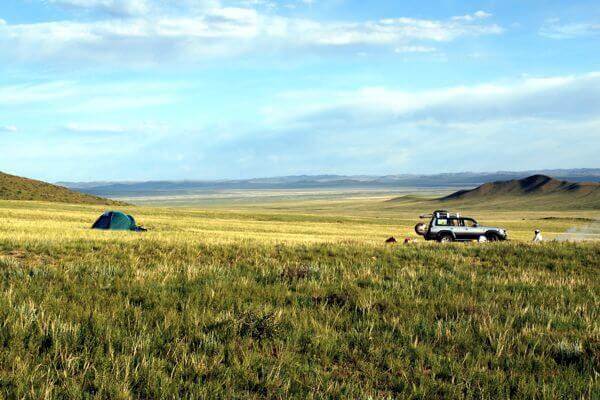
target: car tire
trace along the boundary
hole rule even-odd
[[[427,225],[423,223],[418,223],[415,227],[414,229],[417,234],[424,237],[427,232]]]
[[[495,233],[490,233],[486,234],[486,237],[489,242],[495,242],[500,241],[500,237]]]
[[[454,239],[452,235],[448,234],[443,234],[439,237],[438,242],[441,243],[450,243],[454,241]]]

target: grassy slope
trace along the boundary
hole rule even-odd
[[[524,179],[498,182],[487,183],[471,190],[457,192],[442,199],[442,203],[458,207],[476,206],[483,203],[486,207],[493,208],[525,209],[533,206],[539,209],[600,209],[600,183],[576,183],[558,180],[542,175],[535,175]]]
[[[80,397],[81,393],[107,398],[207,397],[288,398],[328,397],[471,398],[544,398],[571,397],[596,398],[600,393],[600,281],[600,245],[553,243],[538,246],[520,243],[439,246],[428,244],[388,247],[380,244],[387,235],[410,230],[416,210],[378,201],[282,203],[244,208],[211,210],[126,208],[152,230],[146,234],[89,231],[88,227],[103,208],[95,206],[0,201],[0,392],[6,397]],[[543,223],[545,231],[559,233],[584,218],[597,218],[597,212],[491,212],[473,210],[486,220],[497,220],[528,240],[531,228]]]
[[[116,205],[123,203],[110,200],[73,191],[66,188],[39,181],[7,174],[0,172],[0,199],[7,200],[20,200],[57,202],[75,204],[93,204]]]

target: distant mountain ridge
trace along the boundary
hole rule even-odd
[[[55,185],[40,181],[12,175],[0,172],[0,200],[19,200],[38,201],[57,202],[77,204],[119,205],[123,203],[87,194],[77,192],[64,187]]]
[[[572,194],[589,195],[600,194],[600,183],[590,182],[572,182],[560,180],[544,175],[537,174],[523,179],[504,181],[499,181],[486,183],[472,190],[461,190],[443,198],[442,200],[449,200],[485,197],[512,196],[535,195],[566,194],[570,193]]]
[[[583,182],[587,181],[600,182],[600,169],[568,169],[562,170],[524,171],[519,172],[509,171],[501,171],[489,173],[474,173],[470,172],[437,174],[433,175],[414,175],[408,174],[377,176],[357,175],[353,176],[335,175],[304,175],[264,178],[229,180],[204,180],[128,182],[62,182],[61,185],[90,194],[112,197],[170,194],[183,194],[198,191],[248,189],[304,189],[335,188],[399,188],[404,187],[427,188],[448,188],[473,187],[492,181],[520,179],[536,174],[551,175],[561,179],[576,182]]]
[[[594,182],[574,182],[556,179],[545,175],[538,174],[524,178],[513,180],[489,182],[469,190],[461,190],[435,201],[454,208],[472,206],[505,209],[513,208],[522,209],[545,209],[549,210],[570,209],[600,209],[600,183]]]

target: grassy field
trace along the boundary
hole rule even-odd
[[[0,398],[329,398],[600,398],[600,246],[598,242],[529,244],[533,229],[541,228],[548,239],[558,237],[566,231],[588,226],[600,217],[598,210],[499,211],[474,208],[466,211],[484,223],[505,226],[513,240],[508,243],[383,245],[384,238],[412,236],[417,214],[431,211],[430,205],[409,198],[391,203],[380,196],[213,204],[208,208],[129,207],[124,209],[151,230],[146,233],[98,232],[88,229],[104,207],[0,200]]]

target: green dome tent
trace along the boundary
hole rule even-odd
[[[141,231],[146,230],[142,228],[137,226],[135,221],[133,217],[118,211],[107,211],[97,219],[97,221],[93,224],[92,229],[110,230],[124,230]]]

